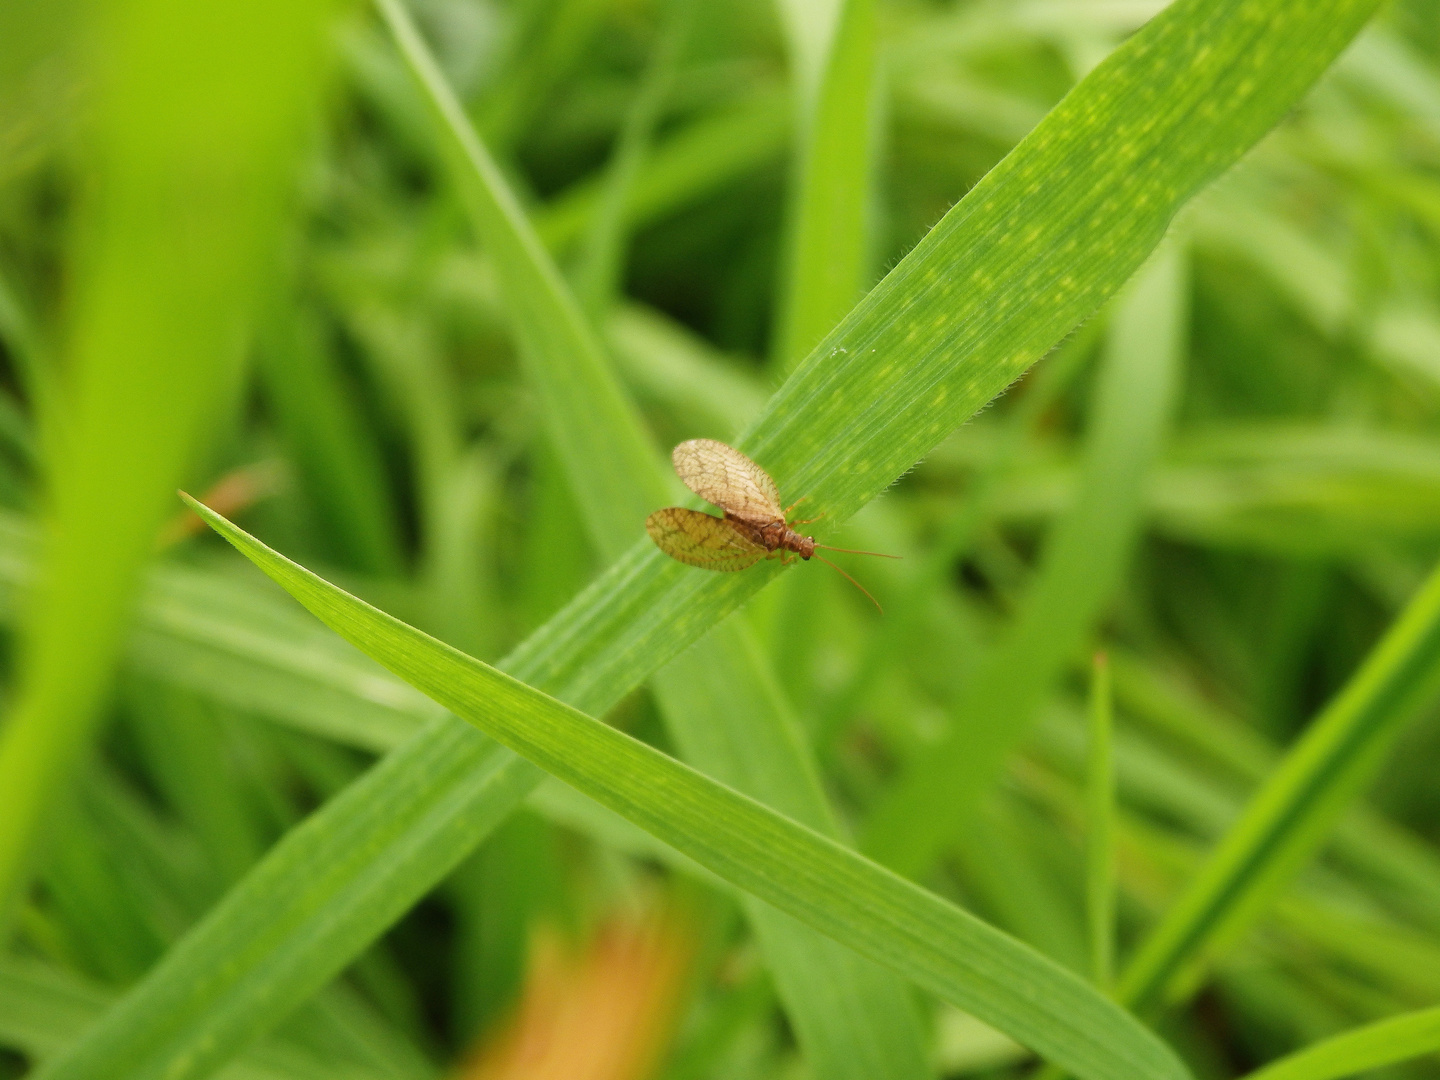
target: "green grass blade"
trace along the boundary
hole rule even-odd
[[[888,794],[871,819],[862,847],[901,872],[915,874],[927,869],[1024,737],[1058,676],[1070,667],[1121,579],[1143,521],[1144,492],[1178,389],[1183,352],[1186,284],[1182,253],[1169,247],[1142,273],[1115,312],[1091,410],[1080,489],[1047,545],[1038,578],[994,652],[960,694],[949,733]]]
[[[195,5],[151,0],[96,12],[102,49],[95,123],[98,180],[77,221],[67,397],[43,424],[60,448],[49,475],[49,521],[36,597],[26,629],[22,684],[0,738],[0,921],[21,890],[46,809],[88,741],[120,649],[131,599],[191,450],[238,370],[237,339],[276,243],[301,137],[319,93],[325,7],[323,2]],[[107,522],[102,531],[86,523],[87,506]]]
[[[997,924],[1071,970],[1083,974],[1088,964],[1083,917],[1069,894],[1061,892],[1054,868],[1043,857],[1045,839],[1035,817],[1017,799],[1000,795],[982,805],[974,827],[955,843],[954,864],[962,873],[967,897],[972,897],[980,913],[991,916]]]
[[[463,470],[463,431],[454,378],[439,345],[425,327],[397,305],[373,302],[357,305],[350,317],[350,327],[365,346],[363,353],[413,448],[411,467],[416,496],[422,564],[430,563],[435,555],[434,546],[446,530],[454,508],[453,489]]]
[[[781,314],[774,352],[784,372],[796,366],[854,304],[866,284],[869,243],[867,224],[875,150],[876,30],[873,0],[843,0],[816,88],[799,95],[807,113],[802,120],[796,184],[791,199],[790,244],[787,273],[780,300]]]
[[[618,367],[634,392],[664,407],[667,413],[696,430],[719,432],[739,429],[762,410],[767,394],[760,380],[733,358],[722,356],[710,344],[662,313],[637,305],[628,305],[615,312],[607,327],[608,339]]]
[[[1337,819],[1376,772],[1397,735],[1440,691],[1440,571],[1438,567],[1356,672],[1269,777],[1182,896],[1146,940],[1120,980],[1120,999],[1143,1006],[1154,1002],[1184,965],[1230,940],[1245,928],[1326,839]]]
[[[325,343],[314,316],[298,315],[275,319],[259,352],[259,372],[266,396],[306,494],[317,507],[346,565],[382,577],[398,575],[402,562],[393,498],[386,484],[380,452],[357,409],[352,392]]]
[[[282,557],[197,502],[186,502],[242,552],[331,628],[418,689],[574,787],[631,820],[737,886],[898,971],[1082,1077],[1186,1077],[1186,1069],[1154,1035],[1075,976],[952,905],[870,863],[844,847],[699,774],[648,746],[370,607]]]
[[[668,482],[652,452],[647,473],[635,462],[649,442],[630,409],[595,410],[587,398],[546,392],[545,381],[587,386],[604,401],[627,402],[624,389],[613,379],[588,327],[572,311],[574,304],[522,218],[499,212],[513,200],[494,171],[472,169],[456,179],[469,193],[472,206],[488,208],[476,223],[497,243],[492,255],[502,287],[511,296],[527,291],[529,307],[515,312],[515,328],[526,345],[530,378],[545,406],[549,431],[570,433],[556,445],[572,490],[590,493],[581,503],[592,537],[611,554],[631,543],[642,515],[623,523],[612,513],[596,515],[597,506],[634,508],[637,494],[664,492]],[[837,828],[811,762],[759,654],[742,628],[731,624],[702,641],[658,676],[656,684],[665,717],[690,763],[769,805],[785,809],[832,836]],[[893,976],[850,954],[840,945],[761,904],[746,902],[805,1053],[817,1074],[837,1080],[908,1080],[928,1073],[924,1040],[907,988]],[[464,116],[403,9],[387,2],[386,15],[441,122],[452,160],[462,168],[484,149],[476,133],[461,125]],[[525,323],[533,317],[553,326],[573,321],[575,333],[561,340]],[[618,208],[610,207],[610,229],[618,228]],[[655,61],[662,70],[673,63],[673,56]],[[716,695],[708,686],[728,687],[728,695]]]
[[[1247,1075],[1246,1080],[1327,1080],[1354,1075],[1440,1050],[1440,1006],[1393,1017],[1329,1038],[1291,1054]]]
[[[1091,977],[1097,986],[1108,990],[1113,976],[1115,921],[1115,787],[1113,753],[1113,707],[1108,657],[1100,652],[1093,660],[1090,690],[1089,715],[1090,723],[1086,783],[1086,905],[1091,961]]]
[[[576,62],[582,51],[590,43],[605,9],[603,0],[557,0],[553,3],[530,4],[524,12],[520,32],[513,37],[517,43],[489,94],[477,105],[482,127],[494,145],[510,150],[536,112],[547,103],[557,84]]]
[[[176,946],[79,1041],[36,1070],[37,1078],[205,1077],[264,1034],[342,969],[441,878],[533,788],[543,773],[445,716],[422,731],[286,837]]]
[[[128,724],[144,756],[150,778],[182,821],[199,837],[214,884],[226,887],[239,879],[264,851],[260,831],[232,769],[227,769],[225,735],[219,712],[197,695],[149,680],[127,680]],[[217,897],[224,888],[215,888]]]
[[[804,364],[762,415],[745,447],[760,454],[788,491],[811,492],[839,520],[881,491],[1125,282],[1187,197],[1228,165],[1286,113],[1374,7],[1368,0],[1341,0],[1276,9],[1258,0],[1182,0],[1124,43],[871,294],[821,348],[826,361]],[[177,1079],[197,1076],[273,1025],[438,881],[532,787],[540,771],[507,755],[502,765],[472,728],[438,719],[295,830],[78,1045],[39,1075],[117,1079],[164,1067]],[[704,576],[674,563],[643,539],[505,661],[504,669],[590,713],[603,712],[760,588],[774,571]]]
[[[1113,650],[1110,655],[1117,699],[1129,717],[1199,761],[1251,787],[1265,779],[1282,754],[1244,722],[1146,666],[1135,655]],[[1338,862],[1370,882],[1379,884],[1386,895],[1411,917],[1432,930],[1440,931],[1440,858],[1424,840],[1360,804],[1338,823],[1332,851]],[[1227,812],[1226,825],[1238,814],[1239,807]]]
[[[652,682],[674,740],[688,763],[829,838],[840,833],[803,735],[769,667],[747,629],[731,619],[657,673]],[[836,1080],[920,1077],[929,1074],[925,1042],[907,987],[888,972],[761,901],[747,896],[744,902],[787,1011],[814,1074]]]

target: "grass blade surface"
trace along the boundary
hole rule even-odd
[[[1081,1077],[1186,1077],[1188,1073],[1171,1051],[1144,1027],[1071,973],[950,904],[649,747],[364,604],[279,555],[192,499],[187,502],[212,526],[326,624],[407,682],[566,782],[629,819],[732,883],[913,979]]]

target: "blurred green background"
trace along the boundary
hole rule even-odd
[[[0,1077],[18,1076],[71,1043],[286,832],[419,726],[428,708],[345,649],[178,510],[180,484],[282,552],[397,616],[486,661],[503,657],[604,569],[513,343],[511,315],[446,164],[444,142],[384,23],[366,8],[267,2],[246,10],[19,1],[0,11],[0,536],[5,722],[0,750],[0,889],[10,938],[0,966]],[[1095,968],[1087,919],[1087,710],[1114,698],[1116,966],[1124,964],[1279,757],[1361,665],[1440,555],[1440,4],[1405,0],[1385,10],[1277,130],[1186,210],[1136,283],[854,520],[840,542],[904,557],[844,563],[886,607],[884,617],[824,566],[793,569],[741,612],[798,722],[847,833],[890,863],[1082,974]],[[983,3],[882,0],[846,29],[860,73],[837,104],[865,120],[837,141],[806,141],[828,6],[793,0],[422,0],[411,9],[446,76],[589,317],[656,444],[737,436],[800,356],[1068,91],[1161,5],[1090,0]],[[234,1076],[727,1078],[812,1076],[734,897],[548,784],[335,981],[234,1068]],[[1181,972],[1155,1022],[1200,1077],[1233,1077],[1319,1038],[1440,1000],[1440,709],[1424,700],[1327,847],[1259,917]],[[954,1009],[921,1003],[937,1075],[1019,1077],[1037,1068],[1025,1050]],[[957,830],[928,813],[986,716],[1026,736]],[[832,212],[861,231],[833,260],[840,284],[795,285],[806,242],[823,245]],[[673,749],[649,689],[606,718],[637,737]],[[826,170],[848,180],[827,210],[796,194]],[[562,1045],[542,1068],[513,1049],[526,1033]],[[1384,1076],[1440,1076],[1434,1057],[1394,1067]],[[1090,656],[1107,654],[1097,700]]]

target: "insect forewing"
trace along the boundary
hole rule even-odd
[[[784,519],[778,490],[772,478],[757,464],[741,452],[721,442],[707,439],[694,439],[678,444],[671,455],[677,474],[690,489],[709,502],[726,510],[735,516],[751,521],[766,523]]]
[[[690,565],[718,571],[737,571],[748,567],[768,555],[767,550],[741,534],[731,522],[695,510],[673,507],[653,512],[646,520],[646,531],[660,549],[677,560]]]

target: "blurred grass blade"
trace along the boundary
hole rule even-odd
[[[508,152],[538,110],[546,104],[557,82],[564,78],[592,38],[605,8],[603,0],[555,0],[527,5],[521,11],[519,32],[512,35],[513,47],[499,78],[493,82],[490,94],[478,106],[482,126],[493,144]]]
[[[604,486],[574,491],[598,549],[613,561],[629,544],[616,544],[614,537],[633,537],[648,512],[665,501],[671,488],[660,483],[655,455],[642,438],[643,426],[610,377],[602,348],[518,204],[399,0],[375,0],[410,67],[420,81],[442,128],[441,146],[483,244],[497,264],[506,267],[502,287],[525,362],[531,367],[530,382],[543,397],[547,432],[563,458],[581,457],[595,462],[608,473]],[[583,414],[591,416],[594,422],[578,426],[557,424],[557,418]],[[605,434],[618,431],[634,434],[623,444],[605,441]]]
[[[1135,656],[1120,652],[1110,654],[1117,696],[1129,715],[1203,762],[1244,781],[1248,788],[1265,779],[1282,754],[1237,717],[1219,710],[1194,693],[1148,669]],[[1388,899],[1432,931],[1440,931],[1440,856],[1421,839],[1361,803],[1337,824],[1334,848],[1336,859],[1382,888]]]
[[[596,322],[607,310],[621,285],[630,219],[629,207],[635,183],[648,152],[693,22],[695,0],[670,0],[669,25],[665,28],[642,77],[636,97],[626,115],[606,171],[600,202],[593,216],[575,270],[576,289],[583,307]]]
[[[1421,1010],[1389,1018],[1328,1038],[1271,1063],[1247,1075],[1245,1080],[1335,1080],[1440,1051],[1440,1007]]]
[[[780,299],[779,328],[774,350],[781,370],[788,372],[831,330],[854,304],[867,283],[869,243],[867,224],[876,141],[876,34],[874,0],[841,0],[817,86],[798,93],[801,105],[795,184],[791,196],[788,263]]]
[[[1121,978],[1119,997],[1142,1008],[1151,1005],[1184,966],[1234,939],[1327,839],[1336,821],[1379,768],[1396,737],[1440,692],[1440,570],[1438,566],[1352,677],[1270,775],[1208,859],[1202,870],[1149,936]]]
[[[1171,1051],[1144,1027],[1072,974],[950,904],[647,746],[366,605],[278,554],[188,497],[187,503],[245,555],[336,632],[403,679],[562,780],[624,816],[732,883],[892,968],[1083,1078],[1183,1078],[1189,1074]]]
[[[809,114],[819,93],[846,0],[777,0],[776,4],[785,36],[792,93],[799,103],[798,114],[803,117]]]
[[[42,567],[24,635],[21,687],[0,739],[0,921],[17,899],[46,810],[87,742],[109,684],[131,598],[189,453],[239,371],[238,338],[276,242],[301,135],[318,99],[326,5],[323,1],[191,4],[162,0],[137,0],[94,9],[103,46],[95,125],[98,176],[74,232],[74,293],[68,364],[69,383],[44,426],[60,435],[52,470]]]
[[[656,676],[656,689],[668,724],[689,763],[829,835],[837,833],[836,823],[788,709],[779,697],[774,680],[742,627],[727,623]],[[928,1074],[923,1034],[907,988],[891,974],[849,954],[842,945],[749,898],[745,903],[808,1061],[817,1074],[832,1080],[910,1080]],[[530,381],[588,385],[604,399],[629,404],[580,316],[572,316],[573,302],[521,216],[501,215],[495,209],[514,202],[496,173],[469,169],[457,179],[474,204],[490,206],[489,231],[514,230],[491,254],[503,289],[512,294],[530,288],[529,306],[515,313],[516,330],[528,349]],[[577,395],[549,393],[537,384],[549,430],[571,433],[557,448],[572,490],[591,493],[581,504],[591,536],[608,553],[622,552],[632,541],[644,514],[658,504],[636,505],[637,494],[664,492],[668,480],[649,444],[632,408],[594,410]],[[473,159],[464,146],[483,147],[473,130],[454,126],[464,117],[405,10],[387,1],[385,13],[440,120],[452,161],[462,169]],[[567,340],[524,325],[530,317],[576,330]],[[630,522],[593,514],[599,505],[635,508]]]
[[[625,225],[631,230],[667,215],[780,156],[793,120],[780,93],[772,88],[750,95],[714,114],[703,117],[656,143],[639,171],[626,204]],[[556,251],[567,248],[585,233],[604,196],[606,177],[581,181],[535,212],[535,228],[547,246]]]
[[[393,498],[385,481],[383,460],[371,433],[366,431],[354,397],[325,342],[323,332],[314,316],[302,313],[274,317],[259,350],[259,370],[266,396],[308,496],[316,505],[346,565],[377,576],[398,575],[402,562]]]
[[[81,1036],[113,1000],[113,993],[85,982],[65,970],[37,961],[10,956],[0,961],[0,1038],[6,1046],[21,1049],[33,1061],[45,1061]],[[217,1080],[386,1080],[388,1073],[358,1066],[351,1061],[329,1062],[312,1053],[273,1039],[258,1046],[220,1072]]]
[[[1185,338],[1187,277],[1180,245],[1169,245],[1147,266],[1119,304],[1110,325],[1085,444],[1082,478],[1073,502],[1047,542],[1037,579],[995,650],[960,694],[947,736],[897,783],[871,818],[863,848],[902,873],[914,875],[926,870],[1026,735],[1058,676],[1070,667],[1121,580],[1142,525],[1145,490],[1151,465],[1161,446],[1179,384]]]
[[[1112,981],[1115,927],[1115,787],[1113,753],[1113,709],[1109,661],[1105,653],[1097,653],[1093,661],[1090,688],[1088,761],[1086,775],[1086,904],[1091,962],[1091,978],[1099,988],[1108,989]]]
[[[25,303],[5,274],[0,273],[0,336],[14,365],[17,380],[31,406],[32,417],[38,422],[44,418],[56,419],[56,379],[53,361]]]
[[[669,730],[685,762],[829,838],[839,838],[840,830],[801,730],[768,664],[745,625],[730,619],[656,673],[651,681]],[[747,895],[742,900],[811,1071],[827,1080],[909,1080],[930,1075],[924,1036],[909,988],[888,971],[770,905]]]
[[[768,465],[783,490],[810,495],[837,523],[876,496],[1125,283],[1190,194],[1226,168],[1286,113],[1372,12],[1372,0],[1333,0],[1278,9],[1260,0],[1180,0],[1117,49],[874,290],[768,404],[743,447]],[[36,1078],[137,1078],[162,1067],[173,1080],[196,1078],[272,1025],[339,969],[454,866],[534,785],[540,773],[449,717],[434,721],[292,832],[77,1045]],[[617,563],[506,659],[505,670],[591,714],[601,713],[735,609],[774,576],[773,566],[738,575],[694,574],[639,538]]]

